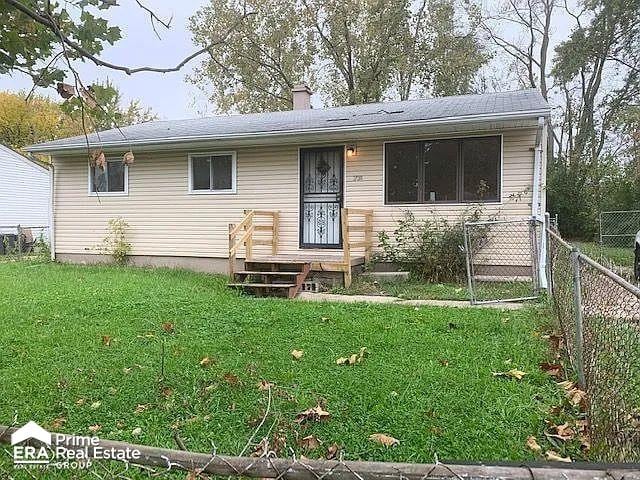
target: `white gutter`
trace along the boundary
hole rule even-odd
[[[531,215],[534,220],[541,222],[539,245],[538,273],[539,279],[539,283],[542,288],[547,288],[546,267],[546,229],[545,217],[540,211],[541,202],[540,202],[542,182],[541,180],[542,172],[542,160],[543,150],[546,146],[544,145],[546,137],[545,132],[545,117],[538,117],[538,127],[536,135],[536,142],[534,158],[532,193],[532,208]]]
[[[49,231],[50,250],[51,260],[55,261],[56,257],[55,240],[54,208],[54,166],[52,162],[49,166]]]
[[[482,114],[463,116],[444,117],[431,119],[410,121],[328,127],[273,131],[262,131],[247,133],[234,133],[214,135],[186,135],[170,137],[132,140],[125,139],[114,141],[93,143],[89,146],[105,148],[113,147],[156,146],[176,144],[186,142],[230,140],[240,141],[257,139],[266,137],[287,140],[292,137],[303,135],[310,135],[374,131],[397,128],[436,125],[464,124],[479,121],[496,121],[525,119],[549,116],[550,110],[544,109],[498,114]],[[51,145],[47,144],[32,145],[24,149],[31,152],[44,152],[51,153],[79,151],[83,151],[87,148],[85,138],[75,140],[79,143]]]

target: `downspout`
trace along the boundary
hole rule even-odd
[[[54,171],[53,158],[52,162],[49,166],[49,227],[50,231],[49,232],[50,250],[51,260],[55,261],[56,257],[55,240],[54,210]]]
[[[542,174],[543,152],[546,147],[545,142],[546,138],[545,131],[545,117],[538,117],[538,126],[536,134],[536,142],[534,158],[533,183],[532,188],[532,209],[531,216],[533,220],[539,222],[540,228],[539,234],[538,271],[539,284],[541,288],[547,288],[546,269],[546,236],[545,232],[546,226],[544,213],[540,211],[541,203]]]

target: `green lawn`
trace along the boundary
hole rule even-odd
[[[582,251],[581,252],[591,257],[595,260],[605,264],[612,263],[618,266],[624,267],[633,268],[634,256],[634,252],[633,248],[602,247],[599,243],[591,242],[577,242],[571,242]]]
[[[518,460],[535,458],[525,447],[526,436],[534,434],[542,444],[545,412],[562,398],[552,379],[538,369],[538,363],[546,359],[547,347],[539,335],[547,318],[534,310],[454,309],[357,304],[323,304],[277,299],[252,299],[227,290],[224,277],[172,270],[77,266],[46,263],[0,261],[0,423],[9,423],[16,412],[19,425],[31,419],[50,429],[86,435],[90,426],[99,425],[102,438],[175,448],[174,430],[192,451],[209,451],[213,442],[221,453],[239,454],[267,407],[267,392],[257,386],[262,379],[273,383],[273,400],[267,419],[255,438],[281,436],[288,446],[280,455],[301,454],[321,458],[333,441],[341,445],[346,459],[430,462],[436,453],[441,460]],[[320,402],[331,415],[329,422],[296,424],[296,414]],[[357,352],[363,346],[370,352],[360,365],[336,366],[336,359]],[[387,449],[367,440],[373,433],[385,433],[400,439],[400,446]],[[324,443],[316,451],[304,452],[295,439],[314,434]],[[515,368],[528,372],[522,382],[494,377],[492,373]],[[293,348],[305,351],[300,361],[291,357]],[[167,321],[176,328],[172,334],[162,330]],[[208,368],[199,365],[204,356],[212,360]],[[161,374],[164,344],[164,381]],[[139,426],[140,436],[131,434]]]
[[[410,299],[427,300],[431,299],[440,300],[469,300],[469,292],[467,284],[457,283],[430,283],[413,279],[402,281],[383,280],[375,281],[366,277],[360,276],[355,278],[350,288],[334,287],[330,292],[351,295],[387,295]],[[479,300],[491,300],[526,297],[532,296],[532,285],[524,282],[479,282],[477,295]]]

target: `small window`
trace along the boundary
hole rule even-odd
[[[96,166],[90,166],[90,177],[89,181],[91,194],[107,194],[111,193],[116,194],[127,194],[128,166],[122,163],[122,159],[108,159],[103,169]]]
[[[235,154],[231,153],[224,154],[204,155],[194,155],[190,157],[190,179],[191,191],[197,193],[235,193]]]

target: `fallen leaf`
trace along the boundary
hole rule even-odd
[[[60,416],[60,417],[55,418],[51,424],[51,428],[56,430],[62,428],[63,426],[67,421],[68,420],[64,417]]]
[[[528,448],[534,452],[537,453],[541,452],[542,449],[539,444],[538,444],[535,436],[530,435],[527,439],[526,444],[527,448]]]
[[[111,344],[112,337],[108,335],[102,335],[102,344],[105,346],[110,346]]]
[[[139,436],[142,432],[142,431],[141,427],[137,427],[133,429],[131,433],[134,436]]]
[[[493,372],[493,375],[497,377],[501,377],[512,378],[519,380],[520,380],[527,374],[524,372],[514,368],[508,371],[504,372]]]
[[[90,405],[91,409],[98,409],[101,405],[101,401],[95,401]]]
[[[167,333],[173,333],[174,331],[174,324],[170,322],[164,322],[162,325],[162,329]]]
[[[230,372],[228,372],[223,375],[223,378],[229,385],[234,387],[239,385],[240,384],[240,380],[237,376]]]
[[[138,414],[143,412],[149,409],[149,405],[147,404],[138,404],[135,409],[134,412],[134,413]]]
[[[84,398],[79,398],[75,403],[76,405],[81,406],[85,404],[86,403],[86,399]]]
[[[209,357],[203,357],[200,361],[199,363],[201,367],[206,368],[207,368],[212,365],[213,362],[212,361]]]
[[[341,357],[336,360],[336,364],[341,365],[354,365],[357,363],[361,363],[368,354],[366,347],[361,347],[359,352],[352,354],[348,357]]]
[[[446,359],[439,359],[439,361],[440,365],[445,366],[449,366],[449,361]]]
[[[329,460],[330,460],[335,458],[340,448],[339,448],[338,444],[334,442],[333,444],[328,447],[326,456],[324,457]]]
[[[96,424],[88,427],[88,429],[91,433],[95,433],[99,431],[101,429],[101,425],[97,424]]]
[[[274,384],[265,380],[261,380],[257,385],[259,390],[261,391],[265,391],[271,389],[269,388],[273,388]]]
[[[304,449],[307,450],[313,450],[319,447],[321,443],[314,435],[308,435],[298,441],[298,445]]]
[[[400,441],[394,437],[384,434],[380,433],[376,433],[369,436],[369,439],[374,442],[378,443],[387,447],[391,447],[397,445],[399,445]]]
[[[567,381],[559,382],[558,381],[557,385],[566,391],[573,389],[575,385],[574,382],[573,382],[569,380],[565,380]]]
[[[291,355],[292,355],[294,359],[298,360],[302,358],[304,354],[304,351],[302,350],[298,350],[294,349],[293,351],[292,349]]]
[[[313,421],[317,422],[324,421],[328,420],[330,417],[330,413],[324,410],[322,406],[319,403],[316,407],[310,408],[304,411],[299,413],[296,417],[295,422],[301,424],[309,421]]]
[[[539,364],[541,369],[542,370],[551,376],[556,377],[557,377],[561,376],[562,372],[562,367],[560,364],[556,364],[547,362],[543,362]]]
[[[559,455],[559,454],[552,450],[548,450],[545,454],[547,460],[550,461],[563,462],[567,463],[571,463],[572,461],[570,457],[563,457]]]
[[[114,387],[109,387],[108,392],[111,395],[116,395],[118,392],[118,390]]]
[[[166,398],[170,397],[173,393],[173,389],[171,387],[165,386],[161,388],[161,395]]]
[[[587,403],[587,397],[586,392],[576,387],[574,387],[566,392],[566,395],[570,403],[574,406],[578,406],[582,411],[586,411]]]
[[[123,373],[128,374],[132,371],[132,367],[127,367],[123,368]]]

